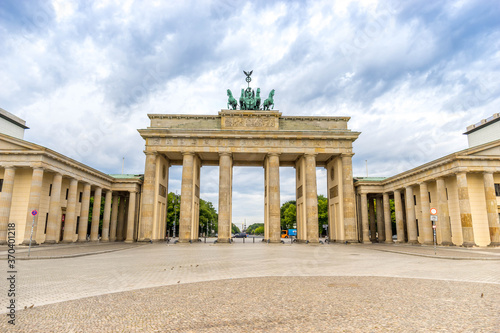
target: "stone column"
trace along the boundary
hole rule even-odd
[[[142,241],[149,242],[153,236],[154,209],[155,201],[155,183],[157,153],[153,152],[145,152],[146,156],[144,180],[142,187],[143,188],[141,214],[138,241]],[[118,233],[118,239],[122,241],[123,236]]]
[[[119,210],[118,215],[117,231],[116,240],[119,241],[123,241],[124,239],[123,232],[125,221],[125,217],[126,205],[125,198],[124,196],[120,196],[119,208],[117,209]]]
[[[432,223],[430,220],[430,208],[428,187],[426,182],[422,182],[420,185],[420,195],[421,211],[422,221],[420,221],[423,239],[423,243],[428,245],[432,245],[434,243],[433,238],[433,234]]]
[[[374,201],[373,197],[370,197],[368,201],[369,201],[369,205],[368,207],[369,213],[369,217],[370,227],[369,225],[370,231],[370,242],[375,243],[377,239],[376,236],[376,229],[375,212]]]
[[[401,195],[401,191],[399,190],[394,190],[395,215],[396,220],[397,242],[398,243],[404,243],[405,241],[404,229],[403,214],[402,202]]]
[[[52,244],[57,243],[57,235],[59,224],[61,220],[61,192],[62,176],[60,173],[56,173],[53,178],[52,189],[50,199],[49,212],[47,224],[47,231],[45,241],[45,243]]]
[[[188,152],[183,154],[183,167],[182,172],[181,195],[180,213],[179,222],[179,242],[189,242],[191,239],[192,216],[193,206],[193,199],[192,201],[194,190],[193,186],[194,166],[194,153]]]
[[[279,243],[281,240],[280,205],[280,190],[279,167],[279,154],[272,153],[268,155],[269,161],[269,189],[268,187],[269,195],[269,241],[273,243]]]
[[[405,195],[406,201],[406,211],[408,234],[408,243],[414,244],[418,244],[417,228],[416,223],[415,210],[413,190],[412,186],[407,186]]]
[[[369,237],[369,226],[368,211],[367,194],[363,193],[361,195],[361,210],[362,230],[362,239],[363,243],[368,244],[370,244]]]
[[[109,240],[110,219],[111,207],[112,191],[107,189],[105,197],[105,201],[103,221],[102,234],[101,241],[106,242],[110,241]]]
[[[10,216],[11,207],[12,203],[12,195],[14,183],[15,173],[15,167],[5,167],[3,184],[2,191],[0,194],[0,245],[3,245],[7,244],[7,232]]]
[[[80,213],[80,220],[78,234],[78,242],[86,242],[87,238],[88,225],[90,200],[91,188],[90,184],[86,183],[84,186],[84,190],[82,196],[81,208]]]
[[[307,241],[314,243],[319,243],[318,217],[318,205],[317,194],[316,171],[316,159],[315,154],[305,154],[305,172],[306,194],[307,226]]]
[[[24,245],[29,245],[30,241],[31,233],[31,229],[33,222],[33,215],[30,213],[34,210],[37,210],[39,212],[41,193],[43,178],[44,171],[42,167],[33,168],[32,180],[31,184],[30,193],[26,223],[23,242]],[[39,216],[40,215],[36,215],[35,220],[36,221],[33,227],[33,235],[32,244],[37,244],[36,239]]]
[[[392,222],[391,218],[390,201],[389,194],[387,193],[383,193],[383,203],[385,230],[385,243],[393,243],[392,236]]]
[[[385,241],[385,233],[384,216],[384,212],[382,200],[382,197],[377,197],[376,200],[376,207],[377,223],[378,237],[378,241],[381,242]]]
[[[457,186],[459,201],[459,207],[463,238],[463,246],[468,247],[475,246],[472,218],[469,196],[466,172],[459,172],[456,174],[457,180]]]
[[[445,184],[445,180],[442,178],[437,178],[436,180],[438,203],[438,220],[436,225],[441,236],[441,242],[438,244],[445,245],[453,245],[451,235],[451,227],[449,219],[449,212],[448,203]]]
[[[483,177],[484,181],[484,185],[486,205],[488,220],[489,229],[491,242],[490,245],[493,246],[500,246],[500,229],[499,216],[497,206],[497,200],[495,191],[493,173],[491,172],[484,172]]]
[[[357,233],[356,218],[355,195],[353,183],[352,166],[352,154],[342,154],[341,158],[342,160],[342,179],[343,201],[343,212],[344,226],[345,240],[348,242],[357,242]]]
[[[219,168],[219,204],[218,227],[218,242],[222,242],[225,243],[230,242],[231,236],[231,200],[232,202],[231,193],[231,153],[220,153]]]
[[[94,190],[94,199],[92,217],[91,230],[90,237],[90,241],[94,241],[92,242],[98,241],[98,236],[100,219],[101,197],[102,192],[102,188],[98,187]]]
[[[133,238],[134,236],[134,228],[135,222],[134,220],[135,216],[136,196],[136,192],[130,190],[129,194],[128,215],[126,238],[125,242],[127,243],[131,243],[135,240]]]
[[[113,194],[112,197],[111,219],[110,231],[110,235],[109,240],[113,242],[116,241],[117,227],[118,208],[119,198],[117,194]]]
[[[70,179],[70,184],[67,203],[65,223],[63,238],[63,243],[70,243],[74,242],[75,231],[76,225],[76,212],[77,196],[78,180],[74,179]]]

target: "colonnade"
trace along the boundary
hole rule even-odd
[[[500,245],[500,230],[498,206],[495,190],[493,172],[469,173],[461,171],[454,174],[414,183],[408,183],[400,187],[390,189],[391,184],[384,185],[384,190],[378,190],[371,192],[370,187],[362,185],[358,188],[361,225],[361,238],[363,243],[380,242],[392,243],[392,225],[390,203],[390,198],[393,197],[397,238],[396,243],[425,244],[433,244],[434,240],[433,226],[430,212],[431,206],[437,209],[437,220],[435,224],[437,243],[441,245],[460,245],[468,247],[477,245],[475,236],[484,221],[478,221],[474,224],[471,203],[471,193],[475,194],[474,201],[485,201],[485,207],[478,210],[486,213],[489,245]],[[471,187],[468,181],[468,176],[482,174],[482,186]],[[459,228],[453,228],[452,223],[455,215]],[[433,186],[432,194],[428,189]],[[414,191],[418,191],[419,195],[415,195]],[[478,187],[482,193],[477,193]],[[430,202],[433,195],[435,200]],[[453,229],[455,233],[460,233],[452,235]]]
[[[5,244],[7,240],[7,230],[10,222],[22,226],[20,231],[16,226],[16,232],[22,234],[22,244],[29,244],[33,218],[32,211],[36,209],[38,213],[35,218],[32,244],[41,243],[53,244],[60,242],[64,243],[85,242],[89,240],[93,242],[99,241],[101,199],[104,194],[104,207],[102,231],[100,241],[105,242],[119,240],[131,242],[138,238],[134,234],[136,227],[136,191],[112,191],[111,186],[107,188],[52,170],[39,167],[32,167],[31,181],[29,188],[29,198],[24,221],[20,221],[13,209],[13,194],[15,181],[22,183],[23,179],[16,179],[16,170],[23,170],[25,175],[27,169],[13,166],[5,166],[4,171],[3,184],[0,195],[0,244]],[[88,231],[88,225],[91,197],[94,198],[90,229]],[[69,182],[69,187],[62,185]],[[24,189],[20,188],[20,192]]]
[[[285,165],[294,167],[296,171],[297,240],[300,242],[319,243],[317,186],[316,179],[316,153],[303,153],[292,163],[288,160]],[[172,162],[164,155],[158,152],[146,152],[146,161],[139,233],[138,241],[151,241],[162,240],[162,232],[156,232],[161,221],[164,208],[159,202],[164,199],[158,194],[158,189],[168,184],[168,179],[161,175],[169,172],[161,172],[162,168],[168,169]],[[198,242],[199,234],[200,170],[203,163],[201,154],[191,151],[182,153],[182,172],[179,226],[179,242]],[[329,222],[343,225],[341,227],[331,226],[343,231],[331,240],[357,242],[356,235],[357,231],[355,215],[355,198],[352,180],[352,154],[333,155],[329,163],[322,162],[326,168],[338,162],[338,177],[335,181],[340,183],[341,195],[330,196],[329,201],[341,199],[341,211],[336,219],[332,218]],[[280,190],[280,169],[282,154],[275,152],[268,152],[261,163],[264,168],[264,240],[273,243],[281,243]],[[234,154],[228,151],[218,153],[219,179],[218,224],[218,243],[227,243],[231,241],[232,219],[232,193]],[[238,165],[244,165],[240,160]]]

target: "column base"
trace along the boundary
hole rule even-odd
[[[29,239],[27,242],[26,240],[24,241],[19,245],[23,245],[28,246],[30,245]],[[32,246],[40,245],[40,244],[33,240],[31,243]]]
[[[370,241],[362,241],[363,244],[372,244],[372,242]]]
[[[58,243],[54,240],[47,240],[43,243],[46,244],[55,244]]]
[[[410,240],[409,239],[408,244],[415,245],[419,245],[418,241],[416,240]]]
[[[445,241],[443,242],[442,242],[439,244],[437,245],[448,246],[454,246],[456,245],[451,242]]]
[[[496,247],[500,246],[500,242],[492,242],[487,246],[492,247]]]
[[[81,239],[77,240],[78,243],[83,243],[88,242],[86,241],[88,240],[84,239],[79,240]]]
[[[422,244],[425,245],[434,245],[434,242],[432,241],[426,241]]]
[[[60,242],[66,244],[73,243],[73,241],[71,240],[64,240]]]
[[[125,240],[124,243],[134,243],[134,240]]]
[[[464,247],[471,247],[478,246],[473,242],[465,242],[461,245]]]
[[[231,238],[217,238],[217,243],[231,243]]]
[[[104,241],[102,238],[101,242],[109,242],[109,240],[108,239],[104,239]]]
[[[392,240],[387,240],[383,243],[389,244],[393,244],[395,242]]]

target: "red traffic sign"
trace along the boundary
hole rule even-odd
[[[436,229],[436,225],[433,225],[432,228],[435,229]]]
[[[437,209],[435,208],[431,208],[430,212],[432,215],[436,215],[437,213]]]
[[[37,213],[37,210],[34,210],[30,213],[34,216],[37,215],[38,211]]]

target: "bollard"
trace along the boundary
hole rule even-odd
[[[255,243],[255,237],[253,237],[253,243]]]
[[[245,238],[247,237],[243,237],[243,243],[245,243]]]

